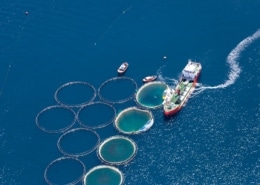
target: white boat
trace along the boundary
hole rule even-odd
[[[147,77],[143,78],[143,82],[145,83],[153,81],[157,79],[157,76],[155,75],[151,75],[153,76],[145,76]]]
[[[119,75],[120,74],[126,73],[125,72],[128,68],[129,64],[127,62],[123,62],[120,66],[117,71]]]

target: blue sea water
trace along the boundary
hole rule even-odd
[[[260,21],[260,0],[213,0],[203,1],[181,0],[167,0],[163,1],[149,0],[140,1],[130,0],[91,1],[87,0],[70,1],[66,0],[1,0],[0,5],[0,175],[0,185],[38,185],[45,184],[44,171],[51,162],[63,156],[57,147],[57,140],[62,135],[45,133],[36,126],[35,119],[38,113],[48,106],[57,105],[54,96],[56,89],[67,82],[76,81],[85,81],[97,88],[106,80],[117,76],[116,71],[122,61],[128,61],[130,65],[125,76],[133,78],[140,88],[144,76],[156,74],[164,81],[170,85],[174,83],[188,59],[200,62],[203,68],[199,84],[192,97],[178,115],[168,120],[163,119],[162,109],[153,110],[156,121],[150,130],[140,135],[130,136],[138,144],[138,153],[129,164],[117,167],[125,174],[125,184],[146,184],[157,185],[180,184],[260,184],[259,134],[260,122]],[[70,177],[64,177],[62,170],[57,172],[57,182],[65,182],[70,178],[78,177],[82,170],[78,164],[60,168],[69,171]],[[101,164],[94,151],[90,154],[79,158],[84,164],[87,171],[93,167]],[[110,136],[118,134],[112,125],[96,130],[102,140]],[[131,101],[115,106],[117,112],[135,103]],[[78,145],[85,141],[79,140],[74,142]],[[73,128],[81,127],[76,122]],[[114,93],[118,92],[122,89],[114,89]],[[55,124],[56,116],[50,124]],[[167,60],[163,60],[163,56],[167,56]],[[56,174],[51,174],[52,180]],[[30,12],[26,17],[25,11]],[[98,113],[97,118],[102,114]]]

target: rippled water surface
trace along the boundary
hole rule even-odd
[[[115,81],[105,84],[102,96],[112,102],[105,102],[114,107],[117,114],[129,106],[137,106],[132,96],[136,91],[136,85],[141,88],[143,77],[156,74],[163,83],[173,86],[179,78],[182,69],[190,59],[201,63],[203,67],[198,86],[184,108],[175,116],[165,121],[161,108],[151,110],[154,116],[154,124],[149,130],[141,134],[130,136],[137,144],[138,151],[134,159],[127,164],[118,167],[125,177],[124,181],[125,185],[140,184],[158,185],[173,184],[259,184],[260,174],[259,152],[260,104],[260,79],[259,75],[260,67],[260,4],[258,0],[231,0],[227,1],[211,0],[207,1],[175,0],[158,1],[152,0],[137,1],[133,0],[94,1],[84,0],[73,1],[63,0],[42,0],[38,1],[28,0],[1,0],[0,5],[0,165],[0,185],[46,184],[46,176],[52,183],[63,184],[70,182],[82,184],[81,180],[77,181],[83,173],[102,163],[97,156],[95,151],[76,158],[64,155],[58,148],[57,142],[63,133],[69,130],[84,127],[77,120],[77,113],[82,105],[74,106],[91,100],[93,91],[87,86],[71,86],[60,91],[59,98],[70,106],[62,109],[55,98],[56,89],[69,82],[86,82],[95,88],[93,103],[104,101],[98,95],[98,90],[107,80],[117,78],[117,69],[123,61],[128,61],[129,67],[124,76],[130,80],[124,81]],[[69,147],[63,142],[62,147],[73,152],[83,152],[93,141],[86,143],[90,136],[70,135],[62,141],[68,141]],[[113,116],[113,110],[95,107],[90,111],[91,117],[82,119],[91,121],[96,119],[98,124],[107,123]],[[95,127],[95,131],[102,140],[118,134],[112,123],[101,127]],[[46,108],[54,107],[50,112],[41,114],[39,118],[43,127],[58,132],[50,133],[37,127],[37,115]]]

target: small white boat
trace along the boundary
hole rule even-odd
[[[123,74],[128,68],[129,64],[127,62],[123,62],[120,66],[117,71],[119,74]]]
[[[157,76],[155,75],[151,76],[145,76],[147,77],[143,78],[143,82],[145,83],[153,81],[157,79]]]

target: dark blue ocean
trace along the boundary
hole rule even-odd
[[[200,62],[203,67],[198,86],[184,108],[174,117],[165,121],[161,108],[151,110],[155,119],[154,125],[146,132],[136,135],[127,136],[135,141],[138,147],[138,151],[134,159],[127,164],[116,166],[125,176],[124,185],[219,184],[260,184],[260,30],[260,0],[213,0],[203,1],[181,0],[166,0],[162,1],[150,0],[115,0],[101,1],[79,0],[75,1],[63,0],[1,0],[0,5],[0,185],[46,185],[44,177],[45,170],[51,162],[65,155],[58,150],[57,143],[62,133],[46,133],[36,126],[36,115],[47,107],[58,105],[54,97],[56,90],[65,83],[79,81],[91,84],[96,90],[107,80],[117,76],[116,70],[124,60],[130,64],[125,76],[134,80],[140,88],[144,76],[157,74],[163,82],[172,85],[178,79],[181,71],[189,59]],[[61,164],[48,168],[48,178],[57,184],[64,184],[82,175],[82,169],[76,159],[72,162]],[[43,114],[40,119],[49,121],[47,127],[55,128],[71,122],[71,114],[58,110],[47,115]],[[76,158],[84,163],[86,172],[95,166],[103,164],[94,151],[86,155]],[[67,146],[77,150],[94,142],[80,132]],[[101,140],[119,133],[110,123],[107,127],[95,129]],[[86,100],[85,94],[79,91],[73,94],[69,89],[61,94],[66,101],[75,101]],[[125,92],[131,91],[133,87],[119,88],[115,85],[109,97],[118,96]],[[136,106],[132,99],[124,103],[113,105],[117,113],[130,106]],[[98,122],[107,115],[104,110],[93,111],[91,119]],[[82,127],[77,121],[70,129]],[[93,101],[99,101],[98,95]],[[72,108],[76,113],[79,108]],[[167,60],[162,59],[167,55]]]

